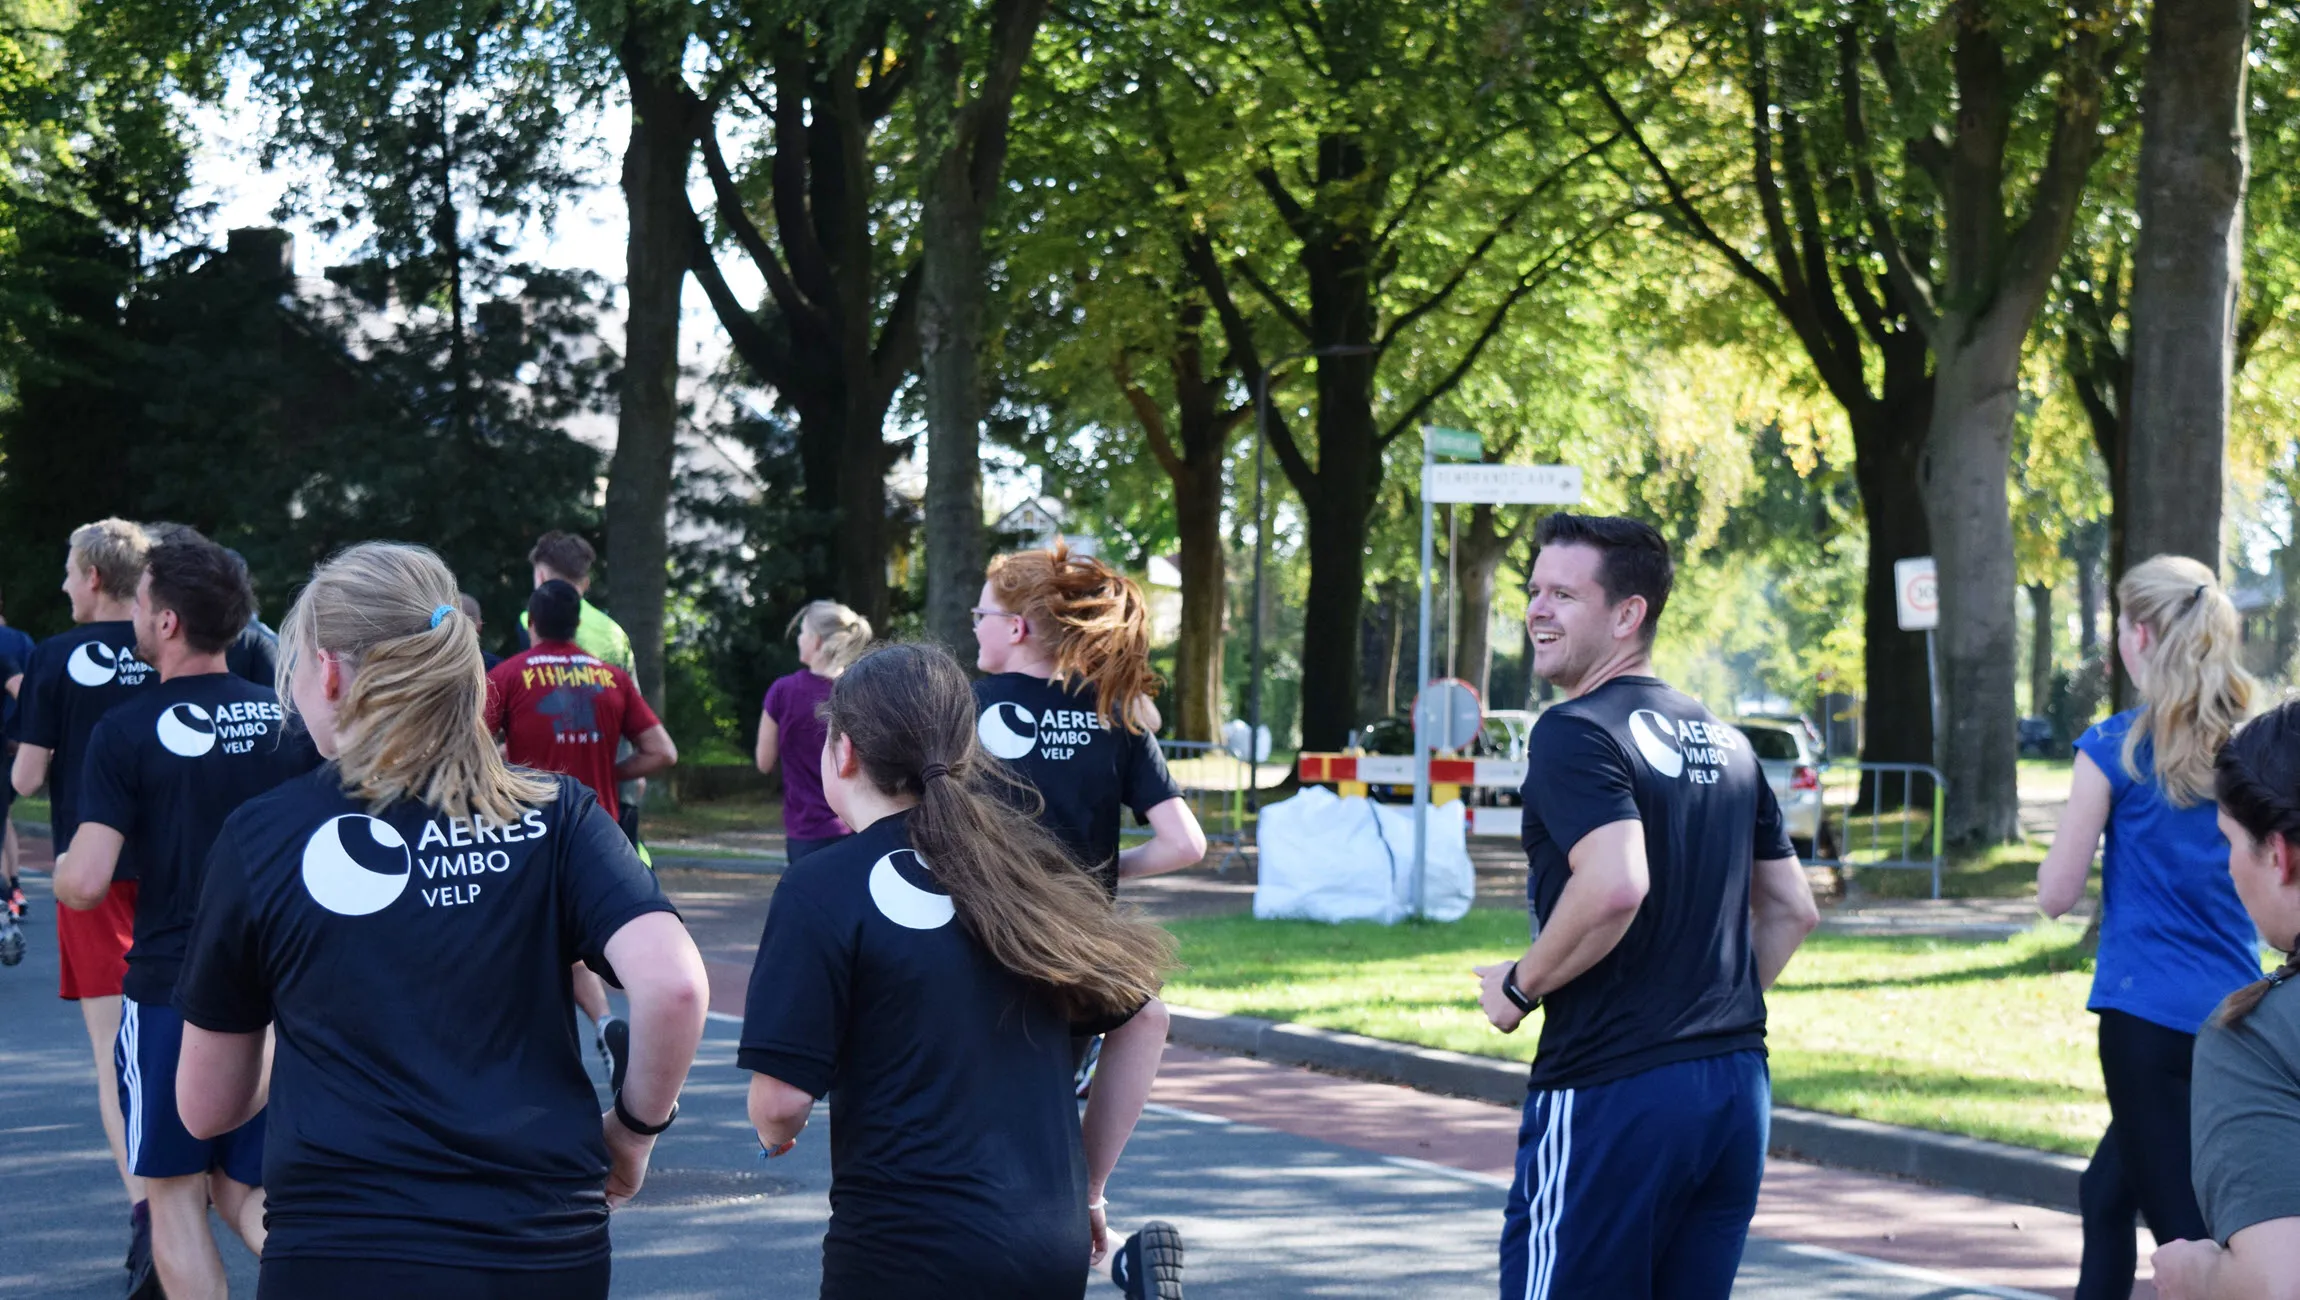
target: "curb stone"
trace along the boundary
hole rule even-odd
[[[1770,1154],[1828,1166],[1908,1178],[1989,1197],[2075,1212],[2083,1159],[1984,1140],[1775,1105],[1771,1119]],[[1412,1088],[1515,1107],[1523,1104],[1528,1077],[1525,1064],[1246,1016],[1226,1015],[1170,1005],[1170,1041],[1189,1047],[1392,1082]]]

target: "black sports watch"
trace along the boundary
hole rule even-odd
[[[669,1128],[679,1115],[679,1108],[675,1100],[668,1116],[660,1124],[648,1125],[636,1119],[624,1105],[622,1094],[619,1089],[614,1096],[613,1112],[620,1124],[636,1135],[653,1137],[660,1134]]]
[[[1526,994],[1515,981],[1519,962],[1513,961],[1504,978],[1503,987],[1505,997],[1523,1013],[1529,1014],[1541,1004],[1540,996]]]

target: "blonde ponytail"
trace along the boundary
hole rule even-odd
[[[820,647],[816,671],[824,677],[836,679],[871,646],[874,634],[871,624],[858,613],[842,604],[827,600],[816,600],[803,607],[791,621],[786,635],[796,636],[801,628],[815,636]]]
[[[2177,807],[2191,807],[2211,796],[2214,756],[2249,713],[2256,686],[2241,664],[2241,619],[2209,568],[2188,557],[2158,555],[2129,570],[2116,587],[2123,618],[2149,629],[2153,637],[2138,684],[2143,706],[2125,738],[2120,759],[2127,775],[2136,782],[2145,778],[2138,765],[2139,745],[2152,741],[2154,772],[2168,802]]]
[[[339,656],[350,677],[338,711],[338,768],[344,787],[377,812],[406,798],[457,818],[481,814],[500,822],[515,821],[523,810],[556,798],[557,783],[506,766],[484,724],[486,678],[474,623],[460,611],[456,579],[437,555],[421,546],[369,542],[345,549],[317,569],[282,623],[277,680],[283,707],[294,709],[289,683],[303,655],[322,650]]]

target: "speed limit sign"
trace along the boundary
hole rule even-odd
[[[1932,556],[1897,560],[1894,565],[1896,608],[1899,628],[1904,631],[1931,630],[1939,625],[1939,608],[1937,572]]]

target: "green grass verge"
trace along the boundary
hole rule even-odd
[[[2088,1153],[2108,1119],[2086,1000],[2091,962],[2077,952],[2075,928],[2049,925],[2008,940],[1990,942],[1816,934],[1769,997],[1771,1058],[1776,1097],[1785,1104],[2076,1154]],[[1225,917],[1174,923],[1186,968],[1167,986],[1169,1001],[1205,1010],[1253,1015],[1513,1060],[1532,1059],[1538,1025],[1506,1037],[1491,1030],[1477,1009],[1471,966],[1512,956],[1526,942],[1525,918],[1515,909],[1478,909],[1458,924],[1341,925]]]

